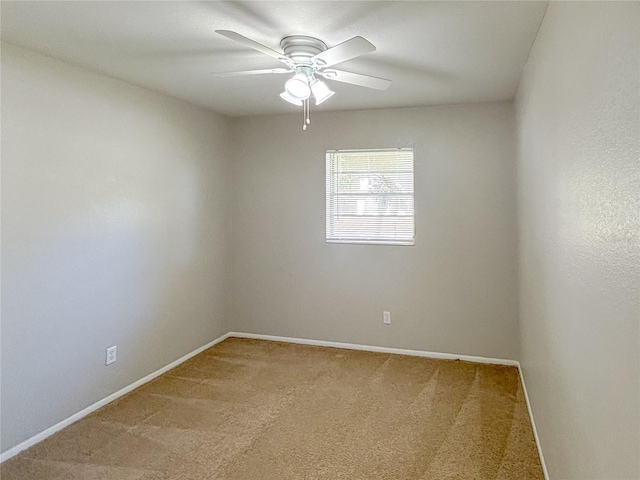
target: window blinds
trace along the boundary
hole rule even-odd
[[[414,165],[412,147],[374,150],[330,150],[326,152],[326,238],[327,242],[414,245]]]

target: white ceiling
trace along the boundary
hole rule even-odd
[[[336,68],[390,79],[394,82],[387,91],[379,91],[333,82],[329,84],[337,93],[317,109],[324,110],[362,109],[508,100],[513,98],[525,62],[547,5],[546,1],[463,2],[301,1],[280,2],[100,1],[49,2],[1,1],[1,24],[2,40],[80,65],[95,71],[233,116],[290,112],[297,108],[278,98],[287,76],[271,75],[219,78],[209,75],[213,72],[282,67],[278,61],[215,33],[216,29],[233,30],[277,50],[282,37],[293,34],[304,34],[319,38],[331,47],[357,35],[363,36],[377,47],[377,51],[339,64]]]

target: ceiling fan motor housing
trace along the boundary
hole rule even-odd
[[[286,36],[281,40],[280,45],[286,56],[292,60],[296,67],[322,67],[318,64],[314,65],[312,58],[323,51],[327,50],[327,45],[319,39],[312,37],[300,35]]]

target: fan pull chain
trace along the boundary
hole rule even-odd
[[[303,131],[307,129],[307,127],[310,123],[310,107],[309,100],[308,98],[304,100],[303,101],[303,125],[302,127]]]
[[[307,99],[303,100],[303,122],[302,129],[304,132],[307,128],[306,121],[306,115]]]

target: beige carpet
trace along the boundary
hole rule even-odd
[[[1,480],[68,479],[184,479],[350,479],[544,479],[517,371],[514,367],[488,365],[242,339],[228,339],[164,375],[9,460],[0,467]]]

